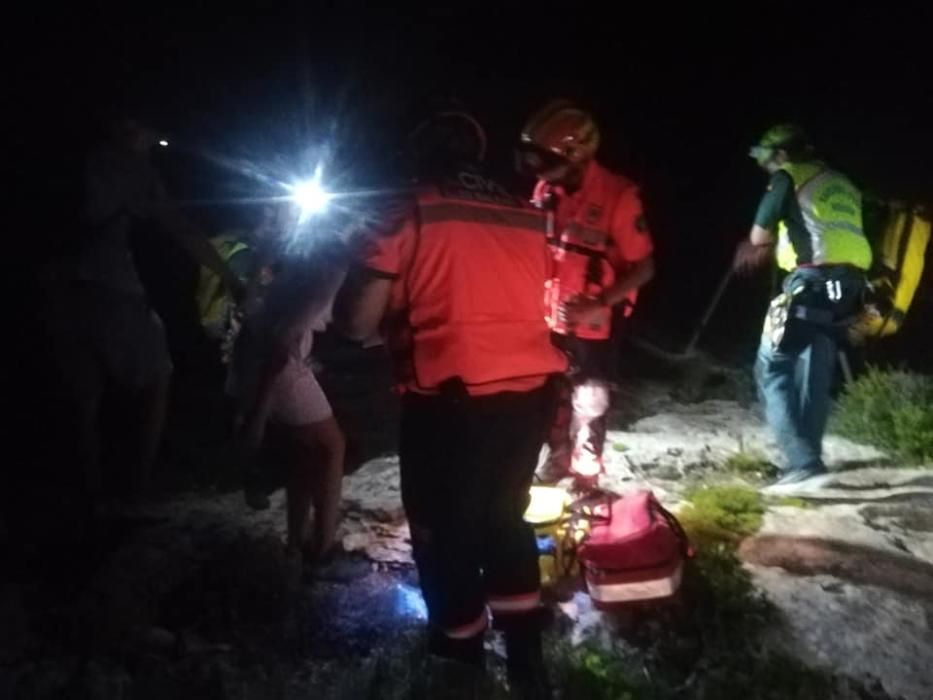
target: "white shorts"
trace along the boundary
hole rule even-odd
[[[297,359],[291,357],[274,383],[270,416],[271,420],[289,426],[297,426],[320,422],[332,417],[333,413],[329,403],[310,367]]]
[[[269,417],[272,421],[289,426],[297,426],[320,422],[334,416],[331,407],[310,366],[303,360],[292,354],[273,384]],[[236,346],[228,377],[227,392],[236,398],[240,410],[247,410],[255,397],[259,378],[265,362],[265,356],[257,347],[251,347],[247,338],[240,338]]]

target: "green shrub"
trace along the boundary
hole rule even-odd
[[[904,370],[884,370],[873,367],[847,387],[837,403],[832,428],[841,435],[856,441],[870,444],[913,462],[933,461],[933,378]]]
[[[723,467],[727,472],[744,477],[750,477],[754,479],[767,479],[776,476],[778,472],[777,467],[758,451],[741,451],[732,454],[725,460]]]
[[[727,544],[734,545],[760,528],[765,507],[763,498],[756,490],[742,486],[719,485],[694,489],[687,494],[689,503],[679,512],[678,516],[690,537],[700,546]]]
[[[677,514],[695,549],[694,565],[699,576],[697,589],[694,594],[702,601],[698,614],[702,620],[701,626],[717,630],[724,647],[730,647],[735,638],[744,636],[753,637],[773,618],[773,607],[754,586],[748,571],[743,567],[736,553],[736,547],[742,539],[755,533],[761,527],[765,506],[764,499],[758,491],[743,486],[719,485],[694,489],[688,493],[689,503]]]
[[[562,698],[586,698],[592,700],[639,700],[648,696],[641,684],[633,680],[637,675],[634,669],[629,668],[619,654],[607,649],[603,649],[593,642],[589,641],[574,647],[564,641],[553,646],[548,656],[554,679],[560,689]]]

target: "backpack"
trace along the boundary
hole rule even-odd
[[[923,272],[926,252],[931,234],[931,221],[929,213],[921,207],[892,202],[887,206],[886,219],[874,241],[874,261],[870,273],[864,308],[850,331],[850,339],[857,344],[869,339],[885,337],[896,333],[900,328],[917,291]]]
[[[672,597],[680,587],[685,562],[693,553],[685,533],[673,514],[666,510],[650,490],[639,490],[613,499],[604,506],[596,508],[589,533],[576,552],[590,596],[597,608],[609,609],[634,602]]]
[[[555,487],[533,486],[525,520],[533,526],[537,535],[542,586],[554,585],[562,578],[582,573],[589,595],[597,608],[608,609],[640,601],[666,598],[675,594],[680,586],[685,560],[693,555],[686,535],[676,518],[660,504],[651,491],[641,490],[620,496],[612,492],[599,490],[572,502],[565,490]]]

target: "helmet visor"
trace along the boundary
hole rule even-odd
[[[570,162],[562,156],[549,150],[528,142],[522,142],[517,147],[515,153],[516,168],[518,172],[525,175],[536,176],[560,166],[566,165]]]

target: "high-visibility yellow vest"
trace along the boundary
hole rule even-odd
[[[196,297],[201,325],[209,334],[219,337],[223,334],[223,330],[231,300],[221,278],[212,271],[202,265],[196,292]],[[215,248],[222,259],[227,262],[237,254],[250,248],[243,240],[241,235],[234,232],[211,237],[210,242]]]
[[[780,167],[790,175],[794,183],[796,196],[806,229],[809,234],[812,254],[809,264],[849,264],[866,271],[873,261],[871,247],[863,232],[861,194],[848,178],[818,162],[786,163]],[[781,221],[778,228],[777,262],[782,269],[792,271],[801,262],[791,240],[786,223]]]

